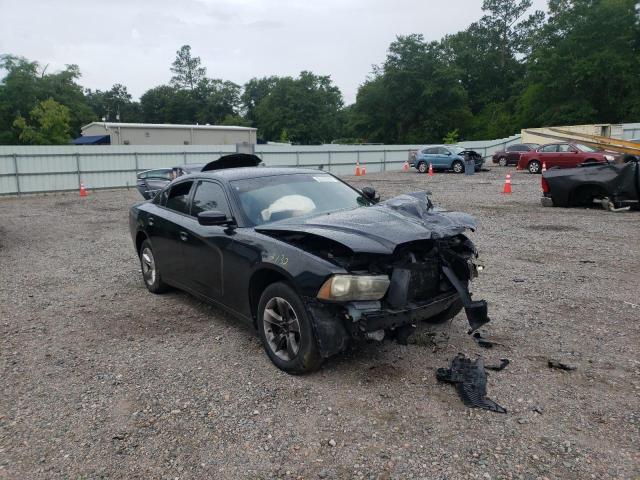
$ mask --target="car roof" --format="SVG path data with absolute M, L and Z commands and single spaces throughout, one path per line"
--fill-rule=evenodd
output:
M 329 172 L 317 169 L 284 167 L 241 167 L 201 172 L 196 175 L 202 178 L 212 178 L 227 181 L 284 175 L 303 174 L 328 174 Z

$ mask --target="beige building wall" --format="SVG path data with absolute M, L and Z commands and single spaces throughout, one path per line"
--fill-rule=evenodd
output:
M 134 126 L 126 124 L 108 124 L 96 122 L 83 127 L 82 132 L 83 136 L 102 135 L 110 135 L 112 145 L 235 145 L 236 143 L 247 142 L 255 145 L 257 141 L 257 129 L 244 127 L 226 127 L 190 126 L 180 127 L 172 126 L 146 125 L 142 124 Z
M 602 136 L 619 139 L 623 139 L 623 126 L 620 124 L 591 124 L 589 125 L 559 126 L 554 128 L 585 134 Z M 553 135 L 558 133 L 552 131 L 547 127 L 541 128 L 530 128 L 521 130 L 521 139 L 522 143 L 534 143 L 543 144 L 554 143 L 560 141 L 547 137 L 541 136 L 534 134 L 537 132 Z

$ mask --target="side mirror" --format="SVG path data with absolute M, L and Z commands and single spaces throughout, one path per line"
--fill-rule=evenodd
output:
M 449 151 L 447 151 L 446 155 L 450 156 L 453 154 Z
M 233 219 L 229 219 L 225 214 L 219 211 L 215 210 L 211 210 L 209 211 L 205 211 L 198 213 L 197 218 L 200 225 L 207 226 L 224 226 L 229 225 L 233 223 Z
M 374 203 L 377 203 L 380 199 L 379 195 L 378 197 L 374 188 L 369 186 L 365 186 L 367 187 L 363 187 L 361 191 L 363 196 L 367 199 Z

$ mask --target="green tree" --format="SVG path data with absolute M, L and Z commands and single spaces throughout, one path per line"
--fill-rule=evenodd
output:
M 284 130 L 288 141 L 299 144 L 313 144 L 328 143 L 339 134 L 340 118 L 340 111 L 343 106 L 341 91 L 332 83 L 330 76 L 319 76 L 304 70 L 297 78 L 287 77 L 281 77 L 276 79 L 273 86 L 267 95 L 263 97 L 255 107 L 255 125 L 259 129 L 260 135 L 269 140 L 279 140 Z
M 121 84 L 114 84 L 110 90 L 106 91 L 86 89 L 85 94 L 88 102 L 98 119 L 105 119 L 105 121 L 140 122 L 142 118 L 140 103 L 132 101 L 132 96 L 128 92 L 127 87 Z
M 201 66 L 201 61 L 200 57 L 192 57 L 191 52 L 191 47 L 188 45 L 183 45 L 176 53 L 176 57 L 170 69 L 174 75 L 171 79 L 171 85 L 180 89 L 188 89 L 193 90 L 206 75 L 206 68 Z
M 41 102 L 32 109 L 30 113 L 30 124 L 19 114 L 13 123 L 13 127 L 19 131 L 19 141 L 24 144 L 43 145 L 61 145 L 68 144 L 70 140 L 70 113 L 67 107 L 50 98 Z
M 256 121 L 255 111 L 258 105 L 271 91 L 278 81 L 278 77 L 274 76 L 269 77 L 257 78 L 253 78 L 247 82 L 244 86 L 243 92 L 241 96 L 241 100 L 245 113 L 245 117 L 254 125 Z
M 83 88 L 76 82 L 80 77 L 79 68 L 75 65 L 67 65 L 63 71 L 49 73 L 47 68 L 27 59 L 10 55 L 0 55 L 0 69 L 6 72 L 4 77 L 0 81 L 0 143 L 9 144 L 18 142 L 18 136 L 12 125 L 17 116 L 24 116 L 29 112 L 39 103 L 50 98 L 65 106 L 69 109 L 71 134 L 75 136 L 79 135 L 81 126 L 88 123 L 96 118 L 83 93 Z
M 544 20 L 544 13 L 539 11 L 528 14 L 532 0 L 484 0 L 482 8 L 485 13 L 479 21 L 472 24 L 465 30 L 445 37 L 441 42 L 446 58 L 457 71 L 461 82 L 468 95 L 469 105 L 473 118 L 470 128 L 465 132 L 467 137 L 476 138 L 495 138 L 513 134 L 516 128 L 512 114 L 516 99 L 523 87 L 523 80 L 526 75 L 526 67 L 523 61 L 531 53 L 532 37 L 536 30 L 540 28 Z
M 640 115 L 640 27 L 635 14 L 636 0 L 549 0 L 549 20 L 534 39 L 536 44 L 527 62 L 528 81 L 518 101 L 518 121 L 524 126 L 559 125 L 587 123 L 616 123 L 626 121 L 636 121 Z
M 425 43 L 423 35 L 399 36 L 390 46 L 386 60 L 380 67 L 375 68 L 372 76 L 360 87 L 350 121 L 357 135 L 369 141 L 389 143 L 414 143 L 439 142 L 452 128 L 459 128 L 462 133 L 466 131 L 471 119 L 471 114 L 467 105 L 467 94 L 460 81 L 457 69 L 446 60 L 443 49 L 438 42 Z

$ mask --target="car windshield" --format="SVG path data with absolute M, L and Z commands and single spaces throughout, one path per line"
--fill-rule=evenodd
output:
M 458 155 L 464 151 L 465 149 L 461 147 L 445 147 L 449 150 L 450 150 L 453 154 Z
M 583 152 L 594 152 L 598 151 L 598 149 L 582 144 L 575 144 L 576 148 Z
M 312 215 L 369 205 L 369 201 L 354 189 L 330 175 L 321 173 L 307 174 L 277 175 L 266 177 L 261 177 L 231 181 L 230 185 L 238 195 L 240 205 L 248 219 L 256 226 L 297 216 Z

